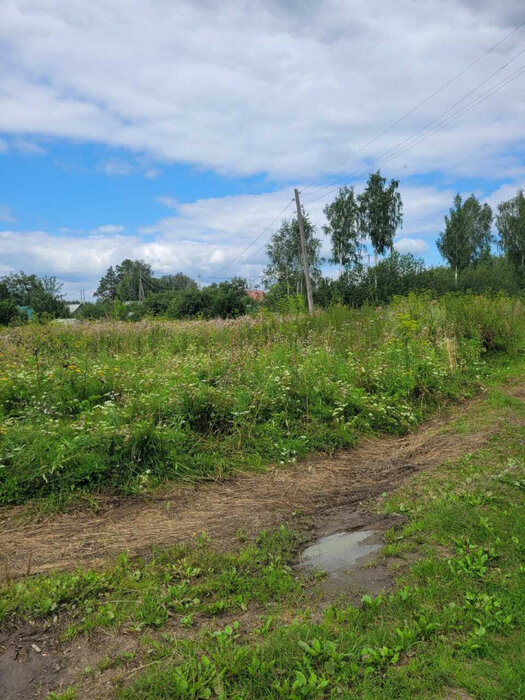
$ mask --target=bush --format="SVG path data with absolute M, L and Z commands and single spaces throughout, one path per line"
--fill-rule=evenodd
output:
M 401 296 L 386 308 L 335 306 L 313 317 L 300 313 L 283 318 L 267 313 L 234 321 L 180 323 L 145 320 L 136 324 L 112 321 L 72 326 L 34 325 L 10 329 L 3 334 L 0 361 L 0 503 L 16 503 L 40 496 L 70 497 L 78 489 L 95 489 L 104 486 L 123 492 L 144 489 L 166 479 L 191 480 L 267 464 L 292 461 L 313 450 L 352 446 L 360 432 L 381 431 L 400 434 L 412 428 L 435 404 L 470 393 L 479 385 L 489 354 L 522 352 L 525 341 L 524 305 L 507 297 L 451 294 L 434 301 L 429 294 Z

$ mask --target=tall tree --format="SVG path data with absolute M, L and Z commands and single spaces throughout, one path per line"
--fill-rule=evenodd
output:
M 151 290 L 154 283 L 153 278 L 152 269 L 150 265 L 141 260 L 137 260 L 125 259 L 114 269 L 110 267 L 100 281 L 95 294 L 101 301 L 112 301 L 117 298 L 122 301 L 138 301 L 142 287 L 146 291 Z
M 463 202 L 459 192 L 455 197 L 453 206 L 445 218 L 445 231 L 441 233 L 437 241 L 437 246 L 442 256 L 454 270 L 456 283 L 460 271 L 487 259 L 490 255 L 492 214 L 492 210 L 488 204 L 481 205 L 479 201 L 473 194 Z
M 122 301 L 139 301 L 142 289 L 146 288 L 151 289 L 153 275 L 151 266 L 142 260 L 136 260 L 124 259 L 121 264 L 116 266 L 116 273 L 118 282 L 117 287 L 117 296 Z
M 330 237 L 331 243 L 331 255 L 330 262 L 338 265 L 340 274 L 343 270 L 361 266 L 361 253 L 364 247 L 361 241 L 360 218 L 359 207 L 354 194 L 354 190 L 345 186 L 339 189 L 338 194 L 332 203 L 325 206 L 324 211 L 328 224 L 322 227 L 326 235 Z
M 160 277 L 157 281 L 159 288 L 163 290 L 173 290 L 175 291 L 189 289 L 197 289 L 198 286 L 196 282 L 188 276 L 181 272 L 174 274 L 167 274 Z
M 398 227 L 402 226 L 403 216 L 403 210 L 401 196 L 398 190 L 399 181 L 392 179 L 388 185 L 379 170 L 375 173 L 370 174 L 365 190 L 357 198 L 360 211 L 360 229 L 363 236 L 369 238 L 376 255 L 383 255 L 388 249 L 391 253 L 393 249 L 393 241 Z
M 285 289 L 287 294 L 301 294 L 304 290 L 304 273 L 298 221 L 295 217 L 290 219 L 284 219 L 279 229 L 273 236 L 267 247 L 269 262 L 264 271 L 264 283 L 267 287 L 273 284 L 279 284 Z M 319 239 L 315 237 L 315 228 L 307 214 L 303 212 L 304 233 L 311 278 L 314 283 L 320 279 L 321 275 L 320 267 L 321 263 L 320 253 L 321 243 Z
M 520 189 L 512 199 L 502 202 L 498 206 L 498 214 L 496 218 L 496 225 L 501 238 L 499 243 L 508 258 L 519 270 L 522 275 L 525 275 L 525 198 L 523 189 Z
M 117 297 L 118 278 L 114 269 L 111 265 L 107 270 L 105 275 L 100 280 L 97 289 L 93 295 L 101 301 L 114 301 Z

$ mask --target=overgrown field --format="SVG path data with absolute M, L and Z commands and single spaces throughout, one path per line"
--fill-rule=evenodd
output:
M 385 494 L 375 503 L 379 513 L 404 515 L 397 526 L 385 533 L 385 544 L 375 563 L 390 562 L 397 579 L 378 596 L 364 595 L 359 603 L 350 606 L 344 598 L 328 607 L 320 605 L 314 581 L 292 566 L 301 536 L 283 527 L 262 534 L 256 541 L 244 541 L 235 552 L 218 553 L 203 535 L 194 543 L 157 552 L 147 559 L 131 559 L 123 555 L 104 569 L 58 572 L 31 577 L 0 587 L 0 626 L 9 628 L 29 622 L 31 630 L 53 630 L 65 640 L 75 639 L 74 657 L 83 634 L 94 641 L 117 634 L 114 654 L 89 657 L 91 666 L 80 667 L 77 679 L 65 692 L 48 695 L 49 700 L 100 697 L 195 700 L 204 698 L 237 699 L 405 698 L 472 697 L 485 699 L 522 698 L 525 685 L 525 620 L 524 553 L 525 519 L 524 402 L 492 388 L 483 402 L 482 414 L 471 409 L 457 421 L 457 430 L 476 433 L 485 422 L 500 428 L 483 448 L 418 476 L 393 493 Z M 136 643 L 122 650 L 131 637 Z
M 433 302 L 424 295 L 399 299 L 387 308 L 355 310 L 337 307 L 312 318 L 303 315 L 284 319 L 271 315 L 231 322 L 166 323 L 160 322 L 84 324 L 74 327 L 32 325 L 3 332 L 0 349 L 0 503 L 20 503 L 41 496 L 59 505 L 77 494 L 108 486 L 125 494 L 147 490 L 166 480 L 190 480 L 227 474 L 234 470 L 292 461 L 311 451 L 352 445 L 360 433 L 374 431 L 399 433 L 409 430 L 436 404 L 474 392 L 493 354 L 514 355 L 524 349 L 525 309 L 519 300 L 452 295 Z

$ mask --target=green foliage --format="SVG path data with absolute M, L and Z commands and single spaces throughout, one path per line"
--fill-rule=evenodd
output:
M 102 627 L 114 627 L 125 624 L 134 631 L 164 625 L 170 618 L 177 619 L 183 627 L 192 626 L 193 615 L 212 617 L 224 612 L 241 613 L 253 602 L 259 604 L 277 603 L 284 600 L 295 601 L 301 596 L 301 584 L 293 577 L 288 564 L 295 546 L 295 536 L 289 531 L 282 528 L 272 533 L 263 532 L 256 541 L 245 546 L 236 554 L 216 553 L 202 537 L 195 543 L 154 553 L 148 561 L 121 555 L 113 567 L 102 571 L 81 570 L 34 576 L 0 588 L 0 621 L 49 619 L 64 616 L 71 621 L 64 635 L 69 638 Z
M 13 305 L 17 307 L 28 306 L 36 313 L 42 316 L 46 315 L 50 318 L 67 315 L 67 310 L 61 296 L 61 285 L 55 277 L 39 277 L 34 274 L 28 275 L 21 271 L 7 275 L 0 279 L 0 324 L 6 324 L 16 319 L 18 312 L 13 313 Z
M 406 526 L 395 529 L 395 541 L 418 549 L 417 561 L 407 566 L 392 591 L 376 597 L 364 596 L 361 607 L 346 606 L 342 602 L 327 608 L 322 619 L 296 619 L 290 624 L 264 624 L 255 636 L 242 635 L 242 626 L 236 623 L 186 642 L 169 639 L 151 651 L 151 667 L 118 693 L 120 698 L 265 698 L 285 699 L 334 697 L 381 698 L 442 697 L 452 686 L 473 697 L 518 697 L 522 696 L 525 608 L 522 557 L 522 537 L 525 527 L 522 490 L 514 484 L 524 475 L 522 436 L 514 427 L 478 453 L 429 474 L 424 474 L 383 503 L 387 512 L 398 511 L 401 503 L 410 503 Z M 466 509 L 462 501 L 462 494 L 486 492 L 489 487 L 493 498 Z M 442 552 L 456 547 L 455 565 L 450 567 Z M 491 540 L 498 539 L 498 554 L 491 550 Z M 491 522 L 492 534 L 478 523 Z
M 308 582 L 291 564 L 298 541 L 284 526 L 233 553 L 215 552 L 202 536 L 196 542 L 154 553 L 148 561 L 121 556 L 115 565 L 104 570 L 63 572 L 25 578 L 0 589 L 0 616 L 7 625 L 28 621 L 34 629 L 41 619 L 48 633 L 57 629 L 67 638 L 103 627 L 143 635 L 136 652 L 125 652 L 101 660 L 98 670 L 127 665 L 126 682 L 111 689 L 123 700 L 134 698 L 222 698 L 285 699 L 334 697 L 381 698 L 441 697 L 453 687 L 473 697 L 522 697 L 525 609 L 523 580 L 525 467 L 523 460 L 523 403 L 492 389 L 486 399 L 462 412 L 466 430 L 474 432 L 499 425 L 498 431 L 481 450 L 421 474 L 381 501 L 383 513 L 403 513 L 405 520 L 384 536 L 391 543 L 382 552 L 386 559 L 413 552 L 392 588 L 376 596 L 365 595 L 357 607 L 341 601 L 327 607 L 319 605 L 318 594 L 304 590 Z M 414 306 L 411 315 L 397 307 L 395 330 L 400 338 L 411 338 L 422 320 Z M 502 378 L 516 375 L 516 367 L 502 370 Z M 59 697 L 76 697 L 73 687 Z M 90 691 L 95 671 L 90 669 Z M 104 691 L 110 693 L 105 676 Z
M 443 258 L 447 260 L 450 266 L 456 273 L 487 259 L 490 255 L 492 212 L 488 204 L 481 204 L 473 194 L 463 202 L 461 197 L 458 193 L 454 200 L 454 207 L 450 209 L 449 215 L 445 217 L 445 231 L 440 234 L 437 242 L 437 246 Z
M 278 230 L 273 236 L 266 249 L 269 260 L 268 264 L 264 271 L 264 283 L 267 288 L 276 284 L 278 289 L 286 290 L 286 296 L 305 293 L 305 282 L 298 221 L 296 217 L 289 220 L 285 219 Z M 321 241 L 315 236 L 315 228 L 308 215 L 303 211 L 304 232 L 305 242 L 311 277 L 314 284 L 321 278 L 320 267 L 321 263 L 320 254 Z
M 403 214 L 401 195 L 398 190 L 399 181 L 393 179 L 386 187 L 386 179 L 382 177 L 379 170 L 375 173 L 370 174 L 365 189 L 357 198 L 359 206 L 361 235 L 371 241 L 372 247 L 376 254 L 380 255 L 393 250 L 393 242 L 397 229 L 402 226 Z
M 121 301 L 140 301 L 151 291 L 156 289 L 151 266 L 142 260 L 135 260 L 125 259 L 114 269 L 111 265 L 101 279 L 94 295 L 100 302 L 113 302 L 117 299 Z M 170 283 L 163 278 L 167 287 Z
M 327 219 L 327 224 L 323 228 L 325 233 L 331 240 L 331 262 L 339 266 L 340 271 L 354 267 L 361 267 L 361 253 L 364 247 L 361 241 L 360 220 L 360 210 L 352 188 L 344 187 L 339 189 L 338 194 L 333 202 L 325 207 L 323 211 Z
M 383 309 L 335 307 L 312 318 L 300 313 L 285 319 L 269 314 L 234 322 L 172 323 L 155 321 L 130 324 L 103 321 L 74 327 L 33 326 L 10 329 L 3 335 L 0 362 L 0 503 L 20 503 L 34 498 L 52 497 L 57 507 L 75 497 L 76 493 L 107 486 L 124 493 L 146 491 L 167 480 L 190 481 L 270 464 L 290 462 L 314 450 L 353 445 L 360 433 L 374 431 L 407 432 L 437 404 L 472 391 L 481 383 L 487 353 L 518 353 L 523 347 L 523 305 L 510 299 L 452 295 L 431 303 L 429 296 L 412 296 Z
M 19 315 L 17 305 L 13 299 L 8 298 L 0 301 L 0 325 L 7 325 L 16 320 Z
M 510 261 L 519 270 L 521 277 L 525 276 L 525 198 L 523 190 L 521 188 L 512 199 L 503 202 L 498 205 L 498 213 L 496 221 L 497 227 L 501 238 L 500 243 L 501 247 Z

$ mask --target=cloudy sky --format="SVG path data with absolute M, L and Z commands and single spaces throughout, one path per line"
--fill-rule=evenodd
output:
M 264 264 L 264 247 L 273 229 L 267 227 L 291 200 L 294 186 L 300 187 L 306 209 L 321 228 L 324 206 L 338 183 L 347 183 L 361 189 L 367 173 L 380 167 L 385 176 L 399 178 L 406 217 L 397 239 L 397 249 L 421 254 L 430 265 L 439 262 L 434 242 L 456 191 L 475 194 L 494 205 L 525 184 L 525 36 L 525 7 L 522 0 L 330 0 L 279 0 L 223 2 L 214 0 L 0 0 L 0 275 L 16 269 L 58 276 L 71 299 L 83 288 L 89 297 L 106 268 L 126 257 L 143 258 L 158 272 L 183 271 L 206 282 L 240 273 L 256 283 Z

